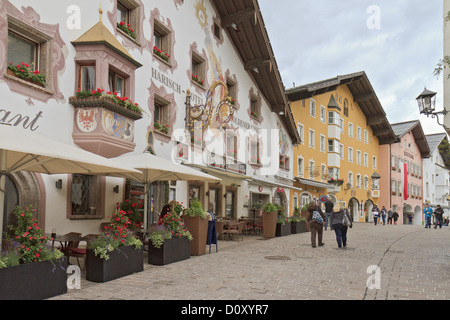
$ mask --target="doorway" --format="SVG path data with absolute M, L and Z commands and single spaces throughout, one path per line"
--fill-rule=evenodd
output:
M 19 204 L 19 194 L 15 184 L 10 178 L 11 177 L 6 176 L 5 192 L 5 196 L 3 222 L 3 228 L 2 232 L 8 232 L 8 225 L 16 225 L 16 219 L 13 213 L 15 209 Z
M 229 190 L 228 189 L 225 195 L 225 214 L 226 218 L 233 219 L 237 218 L 236 217 L 235 204 L 236 201 L 235 196 L 235 191 Z
M 211 187 L 208 192 L 208 211 L 212 212 L 213 213 L 215 217 L 219 217 L 221 215 L 220 204 L 220 189 L 217 187 Z

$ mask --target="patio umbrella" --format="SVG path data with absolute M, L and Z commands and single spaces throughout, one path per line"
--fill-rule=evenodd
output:
M 147 227 L 148 203 L 148 189 L 150 184 L 157 181 L 172 181 L 176 180 L 183 181 L 199 180 L 213 182 L 219 182 L 221 179 L 184 165 L 175 163 L 167 159 L 156 156 L 146 152 L 145 153 L 135 154 L 132 155 L 126 154 L 113 159 L 120 164 L 128 164 L 141 172 L 137 174 L 135 173 L 130 173 L 130 179 L 140 182 L 145 185 L 144 194 L 145 198 L 144 203 L 144 226 Z
M 129 173 L 139 174 L 140 172 L 127 165 L 119 164 L 112 160 L 100 156 L 84 150 L 76 146 L 70 145 L 42 136 L 28 132 L 25 130 L 5 125 L 0 125 L 0 241 L 2 237 L 5 189 L 5 175 L 19 171 L 28 171 L 49 174 L 57 174 L 74 173 L 92 175 L 99 175 L 121 177 L 128 177 Z

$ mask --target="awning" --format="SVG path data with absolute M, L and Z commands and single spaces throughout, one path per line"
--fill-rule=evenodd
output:
M 328 183 L 319 182 L 317 181 L 300 178 L 295 178 L 299 183 L 310 186 L 327 189 L 331 187 L 330 186 Z
M 190 166 L 201 170 L 206 173 L 219 176 L 245 180 L 252 179 L 252 177 L 246 175 L 223 170 L 210 167 L 206 167 L 201 165 L 192 164 L 184 163 L 186 166 Z
M 252 178 L 249 180 L 249 184 L 253 184 L 254 185 L 256 184 L 261 185 L 265 185 L 271 187 L 285 188 L 299 191 L 303 191 L 303 189 L 288 185 L 275 182 L 276 181 L 270 181 L 262 179 Z

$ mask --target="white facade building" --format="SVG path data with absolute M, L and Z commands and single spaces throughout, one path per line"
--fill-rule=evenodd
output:
M 153 214 L 151 218 L 155 221 L 163 205 L 174 198 L 186 206 L 192 198 L 200 198 L 206 210 L 211 208 L 217 216 L 237 218 L 251 215 L 255 203 L 272 201 L 289 208 L 289 193 L 293 183 L 293 147 L 300 142 L 257 2 L 228 1 L 208 0 L 182 1 L 115 0 L 102 2 L 100 15 L 98 5 L 86 0 L 70 4 L 60 1 L 3 0 L 0 4 L 0 50 L 4 55 L 0 60 L 0 125 L 11 125 L 82 148 L 109 158 L 149 151 L 169 161 L 176 160 L 222 178 L 222 183 L 209 184 L 202 181 L 155 183 L 151 191 Z M 65 175 L 51 176 L 29 173 L 16 173 L 7 178 L 7 212 L 16 206 L 32 204 L 38 209 L 40 223 L 45 230 L 56 228 L 59 234 L 75 231 L 85 233 L 98 233 L 100 224 L 113 212 L 117 202 L 142 195 L 142 187 L 124 179 Z M 32 83 L 13 72 L 24 69 L 27 65 L 45 77 L 45 83 Z M 143 111 L 140 115 L 117 106 L 117 96 L 133 105 L 137 102 Z M 6 215 L 3 225 L 10 223 L 10 215 Z M 62 180 L 61 187 L 54 187 L 57 180 Z M 216 149 L 208 149 L 214 141 Z

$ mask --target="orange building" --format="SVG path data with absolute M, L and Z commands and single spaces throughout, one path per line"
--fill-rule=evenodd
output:
M 391 143 L 395 140 L 395 135 L 386 117 L 385 113 L 365 72 L 358 72 L 289 89 L 286 93 L 291 103 L 291 107 L 302 142 L 294 151 L 294 175 L 297 187 L 302 188 L 301 192 L 291 191 L 291 202 L 293 207 L 300 207 L 314 199 L 318 199 L 322 196 L 329 196 L 333 202 L 344 201 L 349 208 L 354 221 L 361 222 L 368 222 L 368 214 L 375 203 L 379 205 L 380 195 L 378 184 L 380 177 L 378 172 L 380 161 L 379 146 Z

